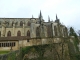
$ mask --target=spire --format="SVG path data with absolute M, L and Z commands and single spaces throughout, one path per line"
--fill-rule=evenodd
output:
M 56 21 L 58 18 L 56 13 L 56 15 Z
M 48 22 L 50 22 L 50 18 L 48 14 Z
M 56 18 L 55 22 L 60 23 L 59 19 L 58 18 L 56 13 Z
M 33 16 L 32 14 L 32 18 L 35 18 Z
M 42 16 L 41 9 L 40 11 L 40 16 Z
M 41 9 L 40 12 L 39 16 L 40 24 L 41 24 L 43 17 L 42 16 Z
M 41 9 L 40 12 L 39 19 L 40 19 L 44 18 L 42 16 Z

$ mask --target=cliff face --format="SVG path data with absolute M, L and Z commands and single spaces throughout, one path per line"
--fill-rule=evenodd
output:
M 44 59 L 49 60 L 70 60 L 69 51 L 68 52 L 68 47 L 67 43 L 62 43 L 64 44 L 60 43 L 53 43 L 55 44 L 50 44 L 40 45 L 34 46 L 30 46 L 23 48 L 21 48 L 21 49 L 17 51 L 13 51 L 9 53 L 4 55 L 0 55 L 0 59 L 5 60 L 3 59 L 8 60 L 13 60 L 14 59 L 18 60 L 22 59 L 20 60 L 24 59 L 35 60 L 41 59 L 42 60 L 46 60 Z
M 37 59 L 43 59 L 43 60 L 46 59 L 46 60 L 70 60 L 70 56 L 69 56 L 68 44 L 67 43 L 54 43 L 54 44 L 49 44 L 49 45 L 38 45 L 38 46 L 32 46 L 31 49 L 29 49 L 29 51 L 27 53 L 24 53 L 24 57 L 23 57 L 24 59 L 34 59 L 34 60 L 37 60 Z M 24 50 L 24 49 L 23 50 Z M 23 52 L 24 52 L 24 51 Z

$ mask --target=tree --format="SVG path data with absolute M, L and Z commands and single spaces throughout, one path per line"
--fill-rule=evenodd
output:
M 71 27 L 70 26 L 69 35 L 70 36 L 74 36 L 75 32 L 73 28 Z
M 78 34 L 80 38 L 80 30 L 78 30 Z
M 71 52 L 73 51 L 70 51 L 70 54 L 72 56 L 71 59 L 74 60 L 79 60 L 80 59 L 80 55 L 79 52 L 80 54 L 79 50 L 79 46 L 78 48 L 79 42 L 78 35 L 77 34 L 73 28 L 71 27 L 70 26 L 69 32 L 69 36 L 74 36 L 73 42 L 73 46 L 75 46 L 75 48 L 76 52 L 74 54 L 74 51 L 72 55 Z M 68 49 L 70 50 L 70 48 Z M 79 33 L 80 33 L 80 32 L 79 31 Z
M 69 34 L 69 36 L 74 36 L 74 41 L 73 39 L 74 43 L 74 47 L 75 46 L 77 51 L 79 51 L 79 50 L 78 46 L 79 42 L 78 36 L 73 28 L 74 27 L 70 27 Z

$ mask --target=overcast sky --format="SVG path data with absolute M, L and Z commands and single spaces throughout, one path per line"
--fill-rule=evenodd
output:
M 80 17 L 79 19 L 80 15 L 80 0 L 0 0 L 0 17 L 15 18 L 28 18 L 32 17 L 32 14 L 35 18 L 39 16 L 39 14 L 40 10 L 41 10 L 43 17 L 44 20 L 45 18 L 45 21 L 48 21 L 48 14 L 50 17 L 50 19 L 54 21 L 56 17 L 56 13 L 57 14 L 59 19 L 60 19 L 61 23 L 62 23 L 67 26 L 72 26 L 76 29 L 78 29 L 76 30 L 80 29 Z

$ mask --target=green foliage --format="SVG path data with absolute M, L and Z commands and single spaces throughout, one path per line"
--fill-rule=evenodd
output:
M 74 36 L 75 31 L 74 30 L 71 26 L 69 32 L 70 37 L 71 36 Z
M 29 52 L 32 47 L 30 46 L 26 46 L 28 47 L 21 48 L 21 51 L 22 57 Z
M 41 57 L 42 58 L 44 54 L 45 50 L 45 48 L 49 45 L 40 45 L 36 46 L 33 46 L 39 55 L 39 57 Z
M 8 60 L 15 60 L 16 56 L 16 54 L 14 52 L 12 53 L 8 56 Z
M 76 38 L 72 41 L 74 41 L 74 45 L 77 51 L 79 51 L 79 49 L 77 45 L 79 44 L 79 40 L 77 35 L 73 28 L 71 26 L 70 28 L 69 35 L 72 36 L 74 36 Z
M 76 33 L 72 27 L 70 27 L 69 34 L 69 36 L 74 36 L 73 43 L 74 41 L 74 45 L 76 49 L 76 53 L 71 54 L 71 56 L 72 60 L 80 60 L 80 54 L 78 46 L 79 42 L 79 41 L 78 37 Z
M 45 44 L 47 45 L 42 45 L 32 46 L 28 46 L 21 49 L 22 59 L 24 56 L 24 55 L 30 52 L 34 52 L 33 53 L 35 52 L 39 54 L 39 58 L 43 58 L 43 57 L 45 50 L 45 48 L 49 45 Z

